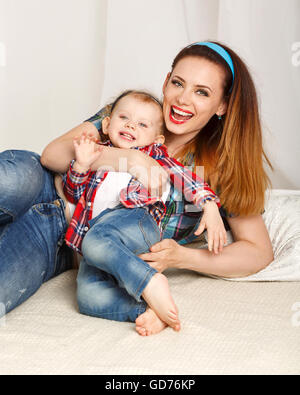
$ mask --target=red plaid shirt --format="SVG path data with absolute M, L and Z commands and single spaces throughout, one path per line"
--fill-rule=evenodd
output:
M 73 170 L 73 160 L 68 171 L 63 178 L 63 186 L 65 195 L 70 202 L 76 204 L 76 208 L 66 234 L 66 244 L 78 252 L 81 252 L 81 244 L 83 239 L 89 228 L 88 222 L 92 217 L 94 200 L 97 190 L 106 177 L 109 172 L 101 170 L 96 172 L 88 171 L 85 173 L 79 173 Z M 219 199 L 206 183 L 200 178 L 185 167 L 175 159 L 169 157 L 165 146 L 160 144 L 152 144 L 145 147 L 135 147 L 158 161 L 158 163 L 167 171 L 171 183 L 179 192 L 183 193 L 182 199 L 188 203 L 193 203 L 197 211 L 202 211 L 204 204 L 208 201 L 215 201 L 220 208 L 220 204 Z M 167 209 L 169 200 L 164 203 L 157 197 L 151 196 L 148 191 L 136 178 L 132 177 L 127 187 L 120 191 L 120 201 L 126 208 L 145 207 L 152 216 L 160 228 Z M 108 140 L 104 145 L 113 146 Z

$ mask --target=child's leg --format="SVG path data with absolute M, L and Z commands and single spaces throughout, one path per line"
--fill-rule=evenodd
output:
M 146 309 L 146 304 L 144 301 L 138 302 L 131 296 L 127 292 L 124 288 L 120 288 L 113 276 L 87 264 L 83 258 L 81 261 L 77 279 L 77 299 L 80 312 L 83 314 L 96 317 L 118 321 L 125 321 L 134 322 L 139 315 L 144 313 Z
M 119 285 L 138 301 L 140 301 L 142 292 L 150 280 L 157 271 L 137 256 L 137 255 L 143 252 L 148 251 L 150 246 L 160 240 L 160 233 L 155 223 L 146 210 L 141 208 L 133 209 L 127 209 L 123 209 L 109 210 L 108 212 L 100 216 L 88 232 L 85 237 L 82 244 L 82 253 L 88 264 L 93 266 L 110 274 L 115 277 Z
M 163 274 L 159 273 L 136 255 L 148 251 L 150 246 L 160 240 L 160 233 L 155 222 L 145 209 L 138 208 L 136 209 L 118 209 L 107 212 L 99 217 L 94 223 L 92 227 L 83 240 L 82 249 L 83 254 L 88 264 L 106 272 L 111 274 L 117 281 L 120 287 L 126 288 L 124 289 L 139 302 L 142 296 L 151 308 L 157 313 L 160 318 L 175 329 L 178 328 L 179 321 L 178 320 L 176 307 L 170 293 L 167 279 Z

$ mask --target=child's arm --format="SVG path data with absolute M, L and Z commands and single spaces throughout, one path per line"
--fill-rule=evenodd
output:
M 194 235 L 200 235 L 206 227 L 208 235 L 208 245 L 209 251 L 213 251 L 217 253 L 222 251 L 224 245 L 227 241 L 226 230 L 218 209 L 220 207 L 220 203 L 219 199 L 206 182 L 193 173 L 176 160 L 166 156 L 158 159 L 158 161 L 164 168 L 170 176 L 171 181 L 179 192 L 184 193 L 184 197 L 187 201 L 192 202 L 201 212 L 203 209 L 203 215 L 199 226 Z
M 64 175 L 63 180 L 63 188 L 66 198 L 72 203 L 76 204 L 79 200 L 81 196 L 85 189 L 85 186 L 90 174 L 90 167 L 94 161 L 98 159 L 101 154 L 102 148 L 101 146 L 97 144 L 91 139 L 84 134 L 79 137 L 74 139 L 73 142 L 75 152 L 76 160 L 71 161 L 68 172 Z
M 197 237 L 207 228 L 208 242 L 208 247 L 209 251 L 213 251 L 217 254 L 223 250 L 223 246 L 227 243 L 227 236 L 223 221 L 220 215 L 218 207 L 215 202 L 207 202 L 204 206 L 203 211 L 203 215 L 198 228 L 194 233 Z

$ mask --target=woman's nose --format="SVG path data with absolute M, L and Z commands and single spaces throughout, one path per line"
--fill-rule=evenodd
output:
M 186 89 L 182 89 L 180 93 L 177 98 L 179 104 L 184 105 L 189 105 L 190 103 L 190 94 Z

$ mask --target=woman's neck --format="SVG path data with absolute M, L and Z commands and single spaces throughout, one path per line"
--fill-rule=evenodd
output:
M 183 149 L 185 145 L 192 141 L 194 137 L 198 134 L 198 132 L 194 134 L 191 136 L 190 134 L 184 135 L 177 135 L 166 130 L 165 135 L 165 145 L 167 146 L 169 155 L 174 157 Z

